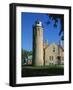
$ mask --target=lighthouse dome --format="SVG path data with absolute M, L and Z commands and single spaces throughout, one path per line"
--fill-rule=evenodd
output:
M 35 26 L 42 26 L 42 22 L 37 20 L 35 23 Z

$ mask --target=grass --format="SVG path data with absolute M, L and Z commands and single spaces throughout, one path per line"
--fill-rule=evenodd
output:
M 24 66 L 21 68 L 25 68 L 34 69 L 42 69 L 55 68 L 63 68 L 63 66 L 59 65 L 51 65 L 47 66 Z
M 49 76 L 60 75 L 64 75 L 64 69 L 63 65 L 50 65 L 48 66 L 23 66 L 22 71 L 22 77 L 26 77 L 35 76 Z

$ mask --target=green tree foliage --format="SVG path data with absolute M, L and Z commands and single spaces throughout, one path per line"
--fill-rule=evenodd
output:
M 23 64 L 28 62 L 28 56 L 32 55 L 32 51 L 29 51 L 22 49 L 21 53 L 22 52 L 21 58 L 22 56 L 22 66 Z
M 60 37 L 61 35 L 61 40 L 64 40 L 64 15 L 52 14 L 48 14 L 50 15 L 46 14 L 49 16 L 49 20 L 47 21 L 47 25 L 50 24 L 50 21 L 51 20 L 54 20 L 54 27 L 56 28 L 58 23 L 58 19 L 60 19 L 61 23 L 61 28 L 59 34 Z
M 27 58 L 28 58 L 29 55 L 32 55 L 32 51 L 29 51 L 22 49 L 22 59 Z

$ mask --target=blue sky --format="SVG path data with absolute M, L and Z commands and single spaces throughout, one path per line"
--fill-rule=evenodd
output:
M 32 43 L 33 41 L 32 36 L 33 32 L 33 28 L 32 28 L 34 24 L 37 19 L 41 21 L 43 23 L 44 31 L 43 35 L 44 41 L 47 40 L 48 40 L 49 45 L 50 44 L 53 43 L 57 43 L 58 45 L 59 41 L 60 37 L 59 38 L 59 33 L 61 26 L 60 19 L 58 19 L 58 24 L 56 29 L 53 25 L 54 21 L 50 20 L 49 17 L 47 14 L 41 13 L 26 13 L 22 12 L 21 17 L 21 31 L 22 29 L 21 36 L 21 40 L 22 48 L 26 50 L 31 51 L 32 49 Z M 50 23 L 48 26 L 46 23 L 49 19 L 50 21 Z

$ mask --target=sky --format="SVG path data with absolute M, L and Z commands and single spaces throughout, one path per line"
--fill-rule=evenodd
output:
M 49 15 L 48 13 L 48 15 L 43 13 L 30 13 L 22 12 L 21 15 L 21 31 L 22 29 L 21 34 L 21 40 L 22 48 L 28 51 L 32 51 L 32 46 L 33 48 L 32 44 L 33 40 L 32 36 L 33 34 L 33 26 L 35 23 L 35 22 L 37 19 L 42 22 L 44 30 L 43 31 L 43 36 L 45 42 L 47 39 L 49 44 L 55 43 L 58 44 L 60 39 L 59 34 L 59 32 L 61 28 L 61 24 L 60 19 L 58 19 L 58 23 L 56 29 L 53 24 L 54 24 L 54 20 L 50 20 Z M 50 24 L 47 25 L 46 23 L 48 23 L 46 22 L 50 21 Z

